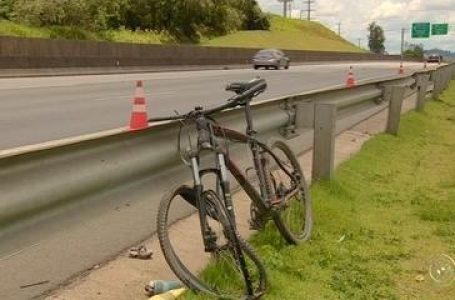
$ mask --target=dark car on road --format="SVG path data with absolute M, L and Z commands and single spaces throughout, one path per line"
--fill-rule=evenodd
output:
M 427 62 L 432 63 L 441 63 L 443 61 L 443 57 L 441 55 L 435 54 L 431 54 L 433 55 L 429 55 L 427 59 Z
M 272 68 L 275 69 L 279 69 L 282 67 L 288 69 L 290 65 L 290 60 L 281 50 L 273 49 L 265 49 L 257 52 L 253 58 L 253 65 L 254 69 L 259 69 L 257 68 L 263 67 L 266 69 Z

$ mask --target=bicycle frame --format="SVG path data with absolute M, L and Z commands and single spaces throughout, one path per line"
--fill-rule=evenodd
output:
M 277 164 L 290 178 L 294 178 L 295 174 L 291 174 L 283 165 L 279 159 L 269 147 L 255 139 L 256 132 L 252 129 L 253 128 L 249 103 L 246 103 L 245 109 L 247 124 L 246 134 L 217 125 L 209 121 L 209 134 L 211 142 L 214 147 L 209 150 L 215 152 L 217 165 L 216 169 L 199 170 L 199 151 L 192 154 L 191 162 L 195 187 L 195 191 L 198 195 L 202 191 L 201 178 L 206 171 L 213 172 L 217 170 L 223 182 L 223 193 L 228 197 L 226 205 L 229 210 L 232 205 L 229 182 L 226 173 L 226 169 L 231 173 L 242 188 L 247 194 L 261 214 L 266 215 L 270 210 L 275 199 L 272 190 L 272 184 L 266 170 L 264 169 L 265 165 L 263 161 L 263 153 L 267 153 L 274 159 Z M 259 181 L 260 194 L 256 189 L 249 181 L 238 165 L 229 156 L 226 150 L 217 146 L 215 141 L 212 140 L 212 136 L 220 138 L 224 138 L 234 142 L 248 144 L 253 156 L 254 167 Z M 201 202 L 199 207 L 202 219 L 206 214 L 204 204 Z M 231 215 L 234 220 L 235 216 Z M 201 190 L 198 191 L 200 185 Z
M 258 177 L 261 193 L 259 194 L 254 186 L 250 183 L 245 175 L 233 160 L 228 157 L 225 151 L 221 152 L 225 155 L 227 168 L 239 184 L 256 206 L 262 213 L 266 213 L 269 209 L 274 200 L 271 190 L 271 182 L 267 177 L 266 170 L 264 170 L 264 163 L 261 161 L 263 152 L 265 152 L 272 156 L 277 164 L 290 178 L 294 178 L 294 174 L 290 174 L 288 170 L 283 165 L 279 159 L 269 147 L 255 139 L 251 136 L 242 134 L 242 133 L 216 125 L 214 125 L 214 132 L 217 137 L 225 137 L 232 141 L 248 144 L 253 156 L 255 170 Z
M 199 151 L 195 152 L 191 155 L 191 165 L 194 181 L 194 194 L 195 198 L 193 203 L 198 210 L 199 218 L 205 251 L 210 252 L 217 249 L 213 247 L 213 235 L 207 221 L 207 216 L 209 216 L 207 204 L 202 197 L 203 191 L 202 179 L 206 174 L 215 173 L 220 180 L 220 185 L 223 197 L 219 200 L 224 200 L 224 206 L 226 209 L 225 232 L 234 243 L 238 257 L 240 268 L 246 283 L 246 293 L 250 296 L 254 295 L 251 278 L 246 266 L 246 261 L 235 236 L 238 234 L 230 188 L 230 184 L 227 174 L 227 169 L 231 173 L 259 210 L 261 215 L 265 216 L 270 212 L 272 196 L 270 178 L 268 181 L 264 165 L 261 160 L 262 152 L 266 152 L 270 154 L 281 168 L 292 178 L 293 176 L 284 167 L 278 158 L 269 148 L 252 137 L 253 134 L 245 135 L 239 132 L 222 127 L 218 125 L 211 124 L 211 132 L 214 136 L 227 138 L 229 140 L 248 144 L 253 154 L 255 168 L 259 179 L 261 190 L 260 195 L 233 160 L 229 158 L 227 151 L 219 147 L 212 149 L 216 157 L 216 168 L 202 169 L 199 168 Z

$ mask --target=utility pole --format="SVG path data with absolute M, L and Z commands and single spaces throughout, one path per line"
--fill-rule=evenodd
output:
M 358 47 L 361 48 L 361 42 L 362 38 L 358 38 Z
M 307 20 L 310 21 L 311 19 L 311 12 L 315 10 L 313 9 L 312 8 L 312 4 L 316 3 L 315 2 L 314 0 L 307 0 L 302 2 L 307 5 L 307 10 L 306 8 L 307 16 Z
M 336 24 L 338 27 L 338 35 L 341 36 L 341 27 L 342 23 L 340 22 Z
M 283 3 L 283 16 L 285 19 L 288 15 L 288 10 L 289 12 L 289 16 L 291 13 L 291 2 L 294 0 L 278 0 L 278 2 Z
M 401 61 L 403 61 L 404 55 L 404 39 L 406 28 L 402 28 L 401 31 Z

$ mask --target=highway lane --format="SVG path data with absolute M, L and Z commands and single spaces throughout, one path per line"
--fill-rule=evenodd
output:
M 121 127 L 127 125 L 131 111 L 131 101 L 134 90 L 134 81 L 140 79 L 144 81 L 148 105 L 149 116 L 160 116 L 173 114 L 174 110 L 185 112 L 196 105 L 213 106 L 222 103 L 230 94 L 224 91 L 225 84 L 238 80 L 249 80 L 257 75 L 266 79 L 269 85 L 267 92 L 260 96 L 261 100 L 341 84 L 345 81 L 349 64 L 295 65 L 289 70 L 256 70 L 248 69 L 197 71 L 115 75 L 70 76 L 30 78 L 0 79 L 0 150 L 86 134 Z M 354 64 L 356 78 L 361 80 L 379 78 L 397 74 L 398 62 L 373 62 Z M 422 67 L 422 64 L 408 63 L 406 67 L 408 71 Z

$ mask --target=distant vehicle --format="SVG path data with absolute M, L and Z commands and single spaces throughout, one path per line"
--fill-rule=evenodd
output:
M 272 68 L 276 69 L 280 69 L 280 67 L 284 67 L 284 69 L 288 69 L 290 65 L 290 60 L 281 50 L 273 49 L 264 49 L 257 52 L 253 58 L 253 65 L 254 69 L 259 69 L 257 68 L 263 67 L 266 69 Z
M 440 63 L 444 60 L 443 59 L 442 55 L 434 54 L 432 54 L 428 56 L 427 61 L 427 62 L 432 63 Z

